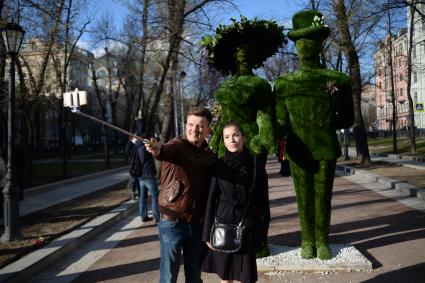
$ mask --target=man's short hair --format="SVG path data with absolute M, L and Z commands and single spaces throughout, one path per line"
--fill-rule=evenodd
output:
M 189 109 L 187 113 L 187 116 L 191 115 L 195 116 L 202 117 L 206 118 L 210 125 L 213 118 L 212 114 L 211 113 L 207 108 L 201 107 L 193 107 Z

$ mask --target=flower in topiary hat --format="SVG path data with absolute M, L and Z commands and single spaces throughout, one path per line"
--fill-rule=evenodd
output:
M 324 18 L 322 14 L 318 11 L 314 10 L 309 10 L 305 11 L 302 11 L 295 14 L 292 19 L 293 26 L 292 30 L 288 32 L 288 36 L 292 41 L 296 41 L 301 38 L 316 39 L 320 39 L 322 40 L 329 36 L 330 30 L 328 26 L 324 24 Z
M 215 35 L 208 35 L 203 37 L 201 44 L 207 50 L 209 62 L 223 74 L 235 74 L 237 68 L 235 56 L 239 47 L 247 48 L 248 53 L 247 62 L 251 68 L 256 68 L 261 67 L 264 61 L 269 57 L 276 53 L 281 46 L 285 43 L 285 37 L 283 33 L 283 26 L 279 26 L 275 21 L 269 20 L 260 20 L 256 18 L 249 20 L 245 17 L 241 16 L 240 22 L 233 18 L 231 19 L 232 23 L 229 25 L 219 25 L 216 31 Z

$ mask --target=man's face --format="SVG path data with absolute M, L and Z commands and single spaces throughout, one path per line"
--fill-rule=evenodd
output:
M 204 117 L 190 115 L 187 117 L 186 130 L 186 139 L 191 143 L 200 146 L 208 134 L 210 131 L 210 125 L 207 119 Z

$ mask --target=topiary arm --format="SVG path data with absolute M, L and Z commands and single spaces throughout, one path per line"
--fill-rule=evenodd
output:
M 209 147 L 216 153 L 220 152 L 219 151 L 221 140 L 221 135 L 223 128 L 223 124 L 219 122 L 213 134 L 209 143 Z
M 279 141 L 286 136 L 287 133 L 290 128 L 290 123 L 289 114 L 287 110 L 287 107 L 284 101 L 282 101 L 276 105 L 277 128 L 277 138 Z
M 270 154 L 274 153 L 276 149 L 275 142 L 275 138 L 272 118 L 271 115 L 260 109 L 257 113 L 256 121 L 259 129 L 258 134 L 252 138 L 250 145 L 252 150 L 258 155 L 267 152 Z

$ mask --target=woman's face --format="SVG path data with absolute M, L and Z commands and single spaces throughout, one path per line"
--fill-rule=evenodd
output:
M 244 137 L 240 131 L 234 126 L 229 126 L 223 129 L 223 135 L 224 143 L 228 151 L 233 152 L 240 152 L 243 150 L 244 138 Z

